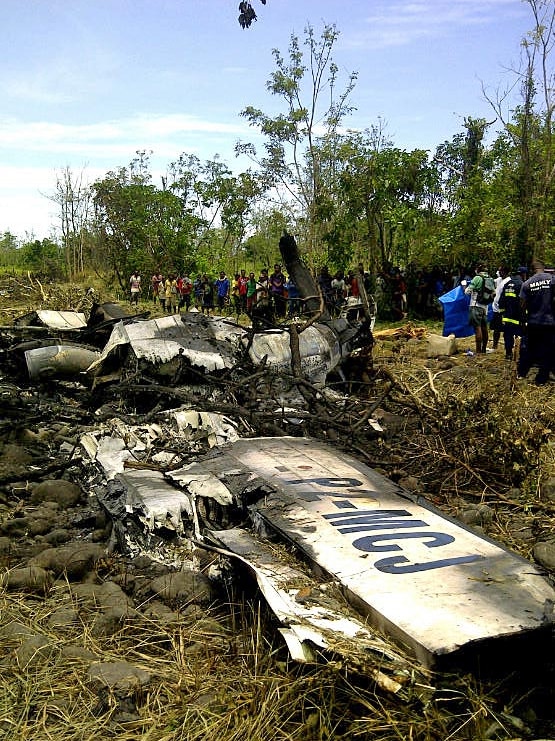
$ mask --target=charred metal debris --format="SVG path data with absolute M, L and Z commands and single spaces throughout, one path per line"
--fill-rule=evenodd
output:
M 225 486 L 225 476 L 217 492 L 206 496 L 202 480 L 189 481 L 187 492 L 183 490 L 184 469 L 207 453 L 247 436 L 316 434 L 345 443 L 347 435 L 359 441 L 382 434 L 366 403 L 348 394 L 350 360 L 363 353 L 371 366 L 372 331 L 370 318 L 352 321 L 345 316 L 333 320 L 317 311 L 311 321 L 283 326 L 245 327 L 226 317 L 206 316 L 196 312 L 152 318 L 147 314 L 131 315 L 119 304 L 95 302 L 88 313 L 39 309 L 17 317 L 10 325 L 0 327 L 0 388 L 3 410 L 0 426 L 4 431 L 39 427 L 52 419 L 68 427 L 67 443 L 48 453 L 48 464 L 28 467 L 25 478 L 30 481 L 77 466 L 82 470 L 81 484 L 109 515 L 113 523 L 111 547 L 130 557 L 142 554 L 182 569 L 200 548 L 221 551 L 221 561 L 229 562 L 231 553 L 223 542 L 208 533 L 229 528 L 243 543 L 258 537 L 251 508 L 272 489 L 253 476 L 230 476 L 231 496 Z M 294 656 L 305 661 L 338 642 L 332 625 L 347 627 L 347 635 L 366 635 L 367 645 L 361 655 L 362 664 L 388 689 L 403 694 L 403 684 L 374 666 L 390 655 L 395 672 L 409 678 L 412 668 L 395 648 L 369 631 L 361 617 L 343 615 L 346 605 L 333 600 L 322 583 L 324 626 L 293 629 L 297 621 L 310 626 L 311 617 L 294 615 L 306 610 L 292 593 L 281 595 L 279 586 L 268 587 L 283 608 L 283 599 L 292 603 L 282 616 L 284 637 Z M 298 562 L 288 576 L 297 582 L 310 580 L 306 567 Z M 270 549 L 257 569 L 278 567 L 269 557 L 273 548 L 260 541 L 256 550 Z M 265 584 L 272 581 L 268 574 L 260 580 Z M 314 596 L 320 588 L 313 581 Z M 205 485 L 214 486 L 213 476 Z M 6 479 L 0 485 L 15 483 Z
M 526 654 L 530 643 L 552 633 L 555 592 L 532 565 L 442 517 L 430 507 L 348 455 L 383 433 L 372 414 L 378 403 L 348 393 L 353 380 L 372 376 L 373 314 L 363 291 L 358 316 L 327 317 L 317 290 L 292 252 L 288 265 L 309 306 L 311 319 L 296 320 L 284 326 L 246 327 L 226 317 L 191 313 L 151 318 L 147 315 L 129 316 L 117 303 L 93 304 L 88 318 L 77 312 L 35 311 L 0 329 L 0 384 L 6 429 L 53 416 L 79 429 L 56 454 L 53 466 L 81 466 L 81 486 L 109 515 L 113 525 L 110 548 L 130 557 L 144 555 L 178 569 L 189 568 L 203 551 L 217 555 L 209 575 L 223 582 L 242 568 L 250 573 L 279 623 L 279 630 L 293 658 L 303 662 L 334 655 L 371 677 L 383 689 L 405 698 L 429 692 L 429 669 L 469 660 L 509 639 Z M 465 604 L 464 621 L 449 606 Z

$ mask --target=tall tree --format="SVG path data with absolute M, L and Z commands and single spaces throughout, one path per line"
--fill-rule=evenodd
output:
M 50 239 L 46 238 L 41 241 L 37 239 L 26 242 L 21 246 L 21 253 L 23 265 L 31 271 L 47 276 L 50 278 L 60 279 L 63 275 L 63 268 L 64 264 L 63 251 L 58 244 Z
M 482 240 L 482 223 L 487 174 L 491 168 L 491 162 L 488 150 L 484 143 L 484 138 L 488 128 L 493 122 L 488 122 L 482 118 L 477 119 L 467 116 L 464 121 L 465 133 L 456 134 L 450 142 L 445 142 L 437 147 L 434 159 L 443 182 L 444 203 L 450 217 L 446 224 L 445 238 L 453 262 L 468 263 L 483 260 L 485 247 Z
M 91 195 L 90 186 L 84 182 L 84 171 L 75 174 L 68 165 L 56 174 L 56 186 L 54 194 L 49 198 L 56 203 L 59 209 L 58 213 L 65 259 L 66 273 L 70 280 L 76 275 L 83 272 L 85 264 L 85 244 L 90 227 L 91 211 Z
M 182 209 L 180 199 L 168 191 L 160 190 L 148 182 L 151 177 L 128 168 L 121 168 L 116 172 L 110 172 L 102 179 L 93 184 L 95 212 L 97 223 L 106 252 L 107 261 L 119 281 L 122 290 L 126 290 L 128 277 L 135 268 L 145 271 L 164 263 L 173 270 L 178 249 Z
M 307 226 L 305 253 L 309 261 L 316 262 L 326 252 L 323 243 L 323 223 L 318 208 L 324 196 L 322 173 L 331 169 L 320 159 L 325 151 L 331 158 L 342 121 L 354 109 L 348 102 L 358 74 L 350 72 L 344 87 L 339 91 L 339 69 L 331 55 L 339 33 L 334 25 L 325 25 L 320 36 L 316 35 L 312 25 L 305 28 L 304 51 L 298 37 L 292 34 L 286 59 L 278 49 L 272 51 L 276 67 L 266 84 L 269 92 L 281 100 L 283 111 L 273 116 L 251 106 L 244 109 L 241 114 L 265 136 L 264 153 L 260 156 L 253 144 L 238 143 L 235 152 L 246 154 L 257 163 L 268 184 L 274 188 L 276 194 L 292 201 L 298 209 Z M 324 150 L 317 145 L 325 139 L 329 146 Z
M 245 258 L 253 270 L 264 266 L 269 267 L 279 259 L 278 246 L 280 238 L 291 222 L 289 217 L 278 210 L 271 208 L 259 208 L 253 213 L 251 222 L 252 234 L 245 240 L 244 247 Z
M 555 106 L 555 75 L 553 71 L 552 56 L 555 39 L 555 3 L 551 0 L 526 0 L 532 14 L 534 26 L 521 42 L 521 66 L 514 71 L 514 82 L 508 88 L 493 95 L 484 90 L 485 95 L 504 127 L 505 133 L 512 145 L 515 156 L 512 206 L 519 215 L 519 227 L 513 238 L 520 262 L 529 262 L 534 254 L 542 258 L 555 258 L 555 249 L 551 226 L 555 212 L 555 147 L 553 125 Z M 520 104 L 515 108 L 507 110 L 506 102 L 515 86 L 519 86 Z
M 264 178 L 249 170 L 236 175 L 218 158 L 201 163 L 199 159 L 192 155 L 183 154 L 169 166 L 168 188 L 178 195 L 181 200 L 189 228 L 189 252 L 200 255 L 203 247 L 210 246 L 210 254 L 206 255 L 208 264 L 218 263 L 223 265 L 230 261 L 236 263 L 239 249 L 248 228 L 250 216 L 266 187 Z
M 17 237 L 6 230 L 0 237 L 0 267 L 13 267 L 18 264 L 19 259 L 18 250 L 19 245 Z
M 216 159 L 202 163 L 195 156 L 183 154 L 168 167 L 168 173 L 162 180 L 162 188 L 152 185 L 147 153 L 140 152 L 130 166 L 108 174 L 93 185 L 96 218 L 110 267 L 115 273 L 123 290 L 131 270 L 137 268 L 144 272 L 160 267 L 167 271 L 192 271 L 200 269 L 226 268 L 237 259 L 238 250 L 246 232 L 250 212 L 260 195 L 263 184 L 255 174 L 249 172 L 233 175 L 224 163 Z
M 405 264 L 411 259 L 411 234 L 415 231 L 417 223 L 425 218 L 433 203 L 432 193 L 436 185 L 433 168 L 429 165 L 427 153 L 423 150 L 406 151 L 393 147 L 381 123 L 368 130 L 344 136 L 336 154 L 334 166 L 337 172 L 337 190 L 333 199 L 335 211 L 333 230 L 326 235 L 335 256 L 334 262 L 342 267 L 351 260 L 353 248 L 357 252 L 356 257 L 374 272 L 395 262 Z

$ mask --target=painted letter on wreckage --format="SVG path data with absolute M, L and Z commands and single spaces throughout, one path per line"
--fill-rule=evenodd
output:
M 294 544 L 319 567 L 339 580 L 351 602 L 368 616 L 370 622 L 402 643 L 427 666 L 438 666 L 440 657 L 452 657 L 470 645 L 482 648 L 499 639 L 512 638 L 547 628 L 553 622 L 552 609 L 555 592 L 534 565 L 436 512 L 430 505 L 420 502 L 372 469 L 324 444 L 304 438 L 259 438 L 240 440 L 222 451 L 223 458 L 196 463 L 220 476 L 230 463 L 271 483 L 274 490 L 256 509 L 269 525 Z

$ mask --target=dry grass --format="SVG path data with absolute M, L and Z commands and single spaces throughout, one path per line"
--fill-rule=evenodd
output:
M 229 615 L 214 615 L 217 624 L 184 620 L 169 626 L 148 619 L 125 628 L 110 638 L 96 638 L 90 628 L 93 615 L 82 611 L 79 624 L 62 631 L 48 630 L 48 621 L 59 600 L 44 600 L 5 593 L 0 598 L 4 654 L 0 676 L 0 738 L 12 741 L 82 741 L 107 739 L 153 741 L 299 741 L 331 739 L 342 741 L 353 739 L 445 741 L 449 739 L 483 739 L 489 727 L 498 727 L 495 738 L 516 738 L 514 726 L 506 718 L 510 709 L 506 690 L 481 686 L 471 677 L 442 677 L 435 693 L 426 703 L 407 703 L 379 693 L 368 680 L 338 663 L 308 667 L 290 664 L 282 646 L 274 643 L 276 634 L 259 605 L 235 605 L 232 632 Z M 90 659 L 63 657 L 61 648 L 70 645 L 82 647 L 103 661 L 126 661 L 150 673 L 153 681 L 136 698 L 136 711 L 127 714 L 115 694 L 107 694 L 101 701 L 86 679 Z M 25 667 L 13 658 L 21 639 L 5 637 L 6 626 L 14 620 L 22 624 L 23 630 L 46 637 L 45 645 Z
M 548 387 L 538 387 L 533 384 L 533 370 L 528 381 L 516 381 L 516 364 L 503 361 L 503 350 L 483 356 L 467 357 L 461 353 L 448 360 L 427 360 L 421 349 L 403 345 L 400 351 L 392 352 L 391 343 L 378 343 L 374 357 L 375 366 L 387 369 L 395 380 L 395 388 L 388 398 L 387 411 L 396 414 L 398 427 L 395 434 L 368 447 L 366 453 L 374 459 L 379 455 L 388 474 L 398 478 L 412 476 L 418 480 L 421 490 L 436 504 L 451 514 L 456 514 L 468 504 L 488 504 L 496 510 L 491 533 L 528 557 L 527 546 L 512 536 L 511 517 L 529 518 L 536 532 L 555 536 L 552 525 L 555 503 L 542 495 L 542 484 L 555 476 L 555 396 Z M 473 338 L 458 341 L 462 351 L 473 344 Z

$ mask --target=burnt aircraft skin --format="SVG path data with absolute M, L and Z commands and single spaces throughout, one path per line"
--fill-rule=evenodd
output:
M 0 361 L 17 370 L 23 370 L 26 366 L 25 352 L 55 346 L 61 346 L 80 347 L 82 339 L 82 332 L 87 327 L 85 315 L 80 312 L 69 311 L 37 310 L 20 316 L 14 320 L 13 325 L 2 327 L 0 334 L 0 343 L 2 347 L 2 353 Z
M 31 381 L 50 379 L 63 379 L 74 378 L 87 384 L 88 380 L 84 375 L 89 366 L 99 357 L 99 348 L 105 345 L 106 339 L 100 317 L 108 316 L 111 308 L 116 317 L 108 321 L 112 324 L 126 319 L 133 321 L 135 317 L 130 317 L 125 310 L 115 304 L 94 304 L 87 321 L 84 312 L 73 311 L 37 310 L 17 317 L 12 326 L 2 328 L 1 341 L 6 345 L 0 356 L 0 361 L 19 375 L 27 375 Z
M 384 690 L 406 701 L 430 696 L 430 676 L 352 611 L 329 580 L 319 581 L 308 573 L 305 566 L 291 558 L 285 545 L 280 547 L 263 536 L 252 532 L 257 507 L 275 492 L 271 484 L 248 471 L 228 470 L 217 477 L 208 472 L 184 466 L 165 474 L 151 468 L 125 468 L 129 462 L 140 464 L 141 455 L 155 440 L 168 436 L 165 424 L 131 427 L 114 418 L 102 429 L 85 433 L 80 442 L 95 466 L 96 472 L 88 480 L 97 500 L 112 519 L 112 541 L 125 555 L 147 554 L 149 558 L 177 569 L 184 568 L 187 561 L 202 560 L 201 551 L 216 552 L 225 557 L 224 573 L 229 577 L 229 563 L 246 568 L 256 580 L 262 595 L 280 623 L 280 630 L 293 660 L 313 663 L 320 660 L 336 660 L 339 655 L 348 661 L 350 668 L 362 673 Z M 203 435 L 218 457 L 224 438 L 239 440 L 225 416 L 179 410 L 170 411 L 168 422 L 173 421 L 180 440 Z M 166 460 L 169 454 L 160 451 L 157 458 Z M 213 575 L 219 580 L 221 564 Z M 239 577 L 244 585 L 244 569 Z
M 536 566 L 435 511 L 426 501 L 414 499 L 396 485 L 349 456 L 338 455 L 326 445 L 304 438 L 242 439 L 208 459 L 188 466 L 174 476 L 186 487 L 184 472 L 192 479 L 201 471 L 219 480 L 233 471 L 265 480 L 275 491 L 253 507 L 269 528 L 299 549 L 312 564 L 340 581 L 353 606 L 367 615 L 370 623 L 398 641 L 427 667 L 448 667 L 477 654 L 496 650 L 508 638 L 514 646 L 524 638 L 546 639 L 552 631 L 555 593 Z
M 231 319 L 217 316 L 208 316 L 192 311 L 182 316 L 172 315 L 141 322 L 122 322 L 115 325 L 99 359 L 87 369 L 96 386 L 113 378 L 120 368 L 125 375 L 125 365 L 135 370 L 139 367 L 166 380 L 178 374 L 183 380 L 183 372 L 189 366 L 206 373 L 216 373 L 243 366 L 246 356 L 255 367 L 264 364 L 272 371 L 287 372 L 291 370 L 291 355 L 288 330 L 279 328 L 256 332 L 241 326 Z M 372 336 L 366 323 L 352 324 L 342 317 L 327 324 L 314 324 L 300 334 L 301 369 L 316 386 L 323 386 L 329 373 L 341 364 L 353 349 L 372 342 Z
M 26 350 L 24 354 L 29 374 L 31 380 L 51 378 L 71 378 L 85 373 L 90 365 L 98 359 L 100 353 L 80 346 L 62 345 L 55 345 Z
M 430 700 L 430 674 L 422 668 L 418 667 L 384 637 L 368 626 L 361 617 L 350 613 L 343 600 L 336 595 L 334 582 L 319 581 L 291 559 L 288 553 L 283 554 L 275 544 L 244 529 L 231 527 L 225 530 L 209 531 L 207 537 L 221 546 L 217 547 L 208 546 L 206 538 L 200 546 L 220 553 L 247 569 L 256 580 L 259 588 L 267 603 L 281 624 L 279 631 L 285 640 L 292 658 L 297 661 L 314 663 L 318 654 L 328 657 L 345 656 L 351 668 L 374 680 L 378 686 L 404 700 Z
M 220 326 L 226 321 L 218 317 L 207 317 L 201 314 L 190 312 L 186 316 L 172 315 L 141 322 L 116 324 L 99 360 L 90 366 L 89 372 L 99 384 L 107 374 L 113 373 L 126 364 L 148 368 L 152 374 L 165 378 L 172 377 L 181 365 L 189 365 L 207 372 L 216 372 L 231 368 L 236 364 L 240 338 L 245 330 L 226 322 L 225 329 Z
M 85 314 L 81 312 L 69 311 L 41 310 L 37 310 L 18 317 L 14 322 L 14 327 L 19 329 L 44 328 L 62 333 L 68 333 L 79 332 L 87 326 Z
M 109 339 L 114 326 L 120 322 L 129 323 L 137 321 L 146 320 L 150 317 L 150 311 L 130 315 L 125 308 L 116 302 L 95 302 L 91 307 L 87 323 L 87 327 L 83 330 L 82 335 L 83 341 L 91 343 L 100 349 L 103 349 Z
M 24 315 L 15 320 L 10 339 L 9 333 L 3 334 L 2 340 L 7 340 L 6 357 L 24 353 L 31 379 L 78 376 L 86 369 L 89 376 L 85 383 L 95 388 L 104 383 L 110 383 L 140 372 L 173 385 L 185 380 L 198 383 L 198 373 L 216 373 L 244 366 L 246 357 L 253 366 L 265 365 L 274 372 L 290 372 L 292 363 L 290 336 L 287 326 L 268 327 L 262 330 L 240 326 L 235 320 L 215 315 L 207 316 L 194 310 L 185 313 L 150 319 L 150 313 L 131 315 L 116 302 L 93 303 L 88 320 L 82 312 L 39 310 Z M 345 315 L 332 320 L 325 312 L 318 321 L 309 323 L 298 335 L 301 372 L 316 386 L 324 387 L 328 374 L 341 365 L 353 350 L 373 344 L 370 321 L 349 321 Z M 297 270 L 302 289 L 317 292 L 311 275 L 305 287 L 302 277 L 308 272 L 302 264 Z M 33 347 L 23 347 L 23 341 L 33 337 Z M 89 364 L 85 360 L 87 353 L 99 351 L 101 356 L 89 356 Z M 59 350 L 39 350 L 57 345 Z M 187 374 L 187 369 L 196 369 L 197 373 Z M 313 295 L 307 303 L 316 301 Z

